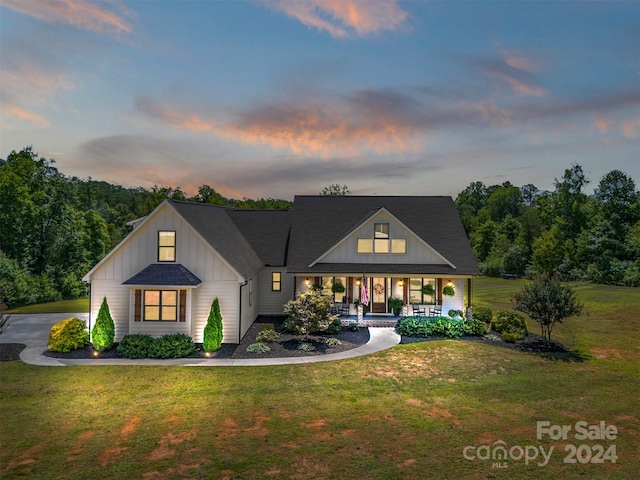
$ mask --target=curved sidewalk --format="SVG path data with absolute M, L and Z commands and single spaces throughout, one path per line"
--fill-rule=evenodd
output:
M 220 359 L 190 358 L 161 360 L 157 359 L 65 359 L 48 357 L 41 354 L 47 349 L 46 344 L 38 343 L 30 344 L 21 352 L 20 357 L 23 362 L 33 365 L 42 366 L 132 365 L 157 366 L 254 366 L 300 364 L 342 360 L 375 353 L 392 347 L 398 344 L 401 338 L 392 327 L 369 327 L 370 339 L 366 344 L 356 348 L 338 353 L 313 356 L 299 357 L 253 359 Z

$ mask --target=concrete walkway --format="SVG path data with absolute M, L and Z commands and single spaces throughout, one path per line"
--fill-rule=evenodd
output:
M 74 316 L 81 319 L 87 320 L 89 314 L 40 314 L 38 315 L 12 315 L 7 329 L 0 337 L 0 343 L 20 343 L 28 345 L 20 354 L 21 361 L 32 365 L 43 366 L 113 365 L 212 366 L 253 366 L 299 364 L 331 361 L 352 358 L 378 352 L 392 347 L 398 344 L 401 338 L 392 327 L 375 327 L 369 328 L 370 338 L 367 344 L 353 349 L 338 353 L 303 357 L 253 359 L 198 359 L 190 358 L 162 360 L 158 359 L 66 359 L 46 357 L 42 353 L 47 350 L 47 341 L 51 326 L 60 320 Z

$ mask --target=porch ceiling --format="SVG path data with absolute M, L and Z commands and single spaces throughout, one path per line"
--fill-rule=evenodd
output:
M 367 275 L 374 274 L 399 275 L 410 275 L 414 274 L 423 276 L 428 275 L 465 275 L 465 273 L 452 268 L 448 265 L 438 264 L 386 264 L 364 263 L 360 264 L 348 263 L 320 263 L 302 270 L 294 270 L 288 269 L 288 273 L 321 274 L 345 274 L 362 275 L 363 273 Z

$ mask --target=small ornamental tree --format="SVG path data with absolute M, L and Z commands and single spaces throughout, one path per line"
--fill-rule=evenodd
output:
M 556 323 L 562 323 L 563 319 L 581 314 L 583 305 L 578 302 L 577 295 L 570 286 L 562 286 L 556 278 L 549 276 L 541 276 L 529 284 L 523 286 L 522 291 L 514 294 L 512 299 L 515 309 L 527 314 L 540 325 L 542 337 L 546 346 L 550 344 L 552 331 Z
M 284 329 L 298 335 L 308 336 L 310 333 L 326 331 L 329 326 L 337 316 L 330 314 L 331 298 L 314 287 L 303 292 L 298 292 L 295 298 L 287 303 L 284 307 L 284 311 L 288 314 L 288 318 L 284 321 L 283 325 Z
M 109 349 L 114 345 L 115 331 L 115 326 L 112 318 L 110 312 L 106 297 L 105 296 L 99 310 L 96 322 L 92 330 L 92 343 L 95 349 L 101 352 Z
M 204 329 L 203 348 L 206 352 L 211 352 L 219 350 L 221 347 L 223 336 L 223 329 L 222 316 L 220 310 L 219 301 L 217 297 L 213 301 L 207 323 Z

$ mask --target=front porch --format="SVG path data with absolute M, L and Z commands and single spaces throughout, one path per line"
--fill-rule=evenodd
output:
M 463 312 L 471 305 L 471 296 L 472 280 L 471 276 L 432 276 L 402 275 L 386 276 L 382 274 L 360 275 L 362 274 L 314 276 L 297 274 L 294 283 L 296 291 L 302 291 L 313 287 L 320 288 L 324 293 L 332 298 L 332 313 L 342 317 L 357 317 L 357 303 L 361 297 L 363 288 L 367 289 L 369 300 L 366 310 L 368 320 L 374 315 L 384 315 L 388 319 L 393 313 L 389 299 L 401 300 L 402 308 L 399 316 L 410 316 L 431 317 L 445 315 L 451 310 L 459 310 Z

